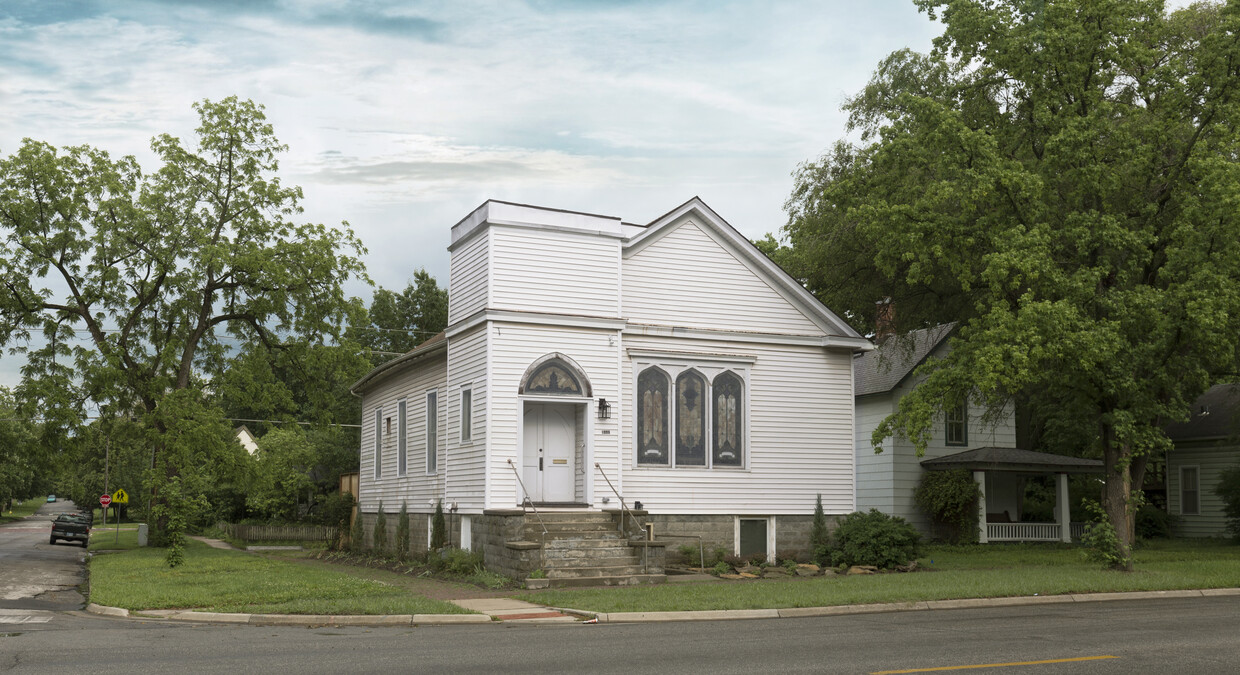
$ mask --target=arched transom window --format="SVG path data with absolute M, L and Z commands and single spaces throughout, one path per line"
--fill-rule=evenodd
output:
M 578 396 L 591 396 L 588 387 L 583 385 L 583 379 L 575 368 L 561 358 L 550 358 L 534 366 L 524 379 L 521 389 L 522 394 L 532 394 Z
M 746 428 L 746 388 L 744 375 L 731 369 L 685 367 L 669 369 L 651 365 L 639 368 L 636 386 L 635 442 L 638 465 L 694 468 L 743 468 L 745 464 Z

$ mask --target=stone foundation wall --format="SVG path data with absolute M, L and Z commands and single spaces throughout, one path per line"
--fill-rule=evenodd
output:
M 669 548 L 673 551 L 684 545 L 696 547 L 698 541 L 694 538 L 675 537 L 669 535 L 698 535 L 702 537 L 702 545 L 708 559 L 716 548 L 724 548 L 730 555 L 736 551 L 738 544 L 735 533 L 735 515 L 689 515 L 651 514 L 640 518 L 645 522 L 654 522 L 655 539 L 665 539 Z M 775 554 L 808 559 L 810 555 L 809 538 L 813 519 L 812 515 L 776 515 L 774 519 L 776 538 Z M 829 529 L 833 530 L 840 516 L 826 516 Z
M 509 546 L 507 542 L 526 541 L 525 514 L 519 510 L 490 510 L 479 516 L 473 516 L 471 524 L 473 550 L 482 552 L 486 568 L 490 571 L 517 579 L 525 579 L 536 569 L 541 567 L 541 548 L 514 548 Z
M 433 514 L 421 513 L 409 513 L 410 544 L 408 553 L 413 556 L 427 552 L 430 532 L 430 524 Z M 450 547 L 460 547 L 460 518 L 459 514 L 445 513 L 446 538 Z M 374 528 L 378 513 L 359 513 L 357 517 L 362 518 L 365 548 L 374 549 Z M 394 549 L 396 545 L 396 535 L 399 522 L 399 512 L 389 512 L 385 511 L 387 540 L 389 549 Z

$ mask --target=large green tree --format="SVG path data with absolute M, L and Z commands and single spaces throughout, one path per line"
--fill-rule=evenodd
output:
M 163 457 L 163 438 L 214 445 L 216 432 L 188 419 L 189 431 L 168 428 L 184 419 L 157 411 L 171 393 L 200 391 L 222 372 L 234 347 L 257 344 L 272 352 L 331 344 L 358 305 L 346 299 L 341 285 L 350 277 L 363 276 L 362 247 L 346 223 L 338 227 L 295 222 L 303 192 L 278 179 L 278 157 L 287 147 L 278 142 L 259 105 L 234 98 L 194 104 L 200 120 L 193 148 L 168 135 L 157 136 L 150 145 L 161 166 L 147 175 L 132 156 L 117 158 L 88 145 L 59 149 L 28 138 L 13 155 L 0 159 L 0 232 L 6 252 L 0 260 L 0 346 L 41 333 L 45 345 L 30 350 L 24 376 L 32 400 L 50 416 L 99 404 L 121 416 L 135 415 L 151 426 L 154 445 L 153 465 L 164 470 L 164 481 L 178 478 L 192 452 Z M 175 409 L 193 409 L 197 419 L 205 416 L 201 394 L 185 393 L 174 400 Z M 202 483 L 189 476 L 176 484 L 181 493 Z
M 447 324 L 448 296 L 447 290 L 438 286 L 437 281 L 423 269 L 418 269 L 403 291 L 397 292 L 382 288 L 376 288 L 365 320 L 349 330 L 350 336 L 372 353 L 372 363 L 377 364 L 410 350 L 445 328 Z
M 875 435 L 902 434 L 923 448 L 938 414 L 968 397 L 996 407 L 1020 396 L 1050 420 L 1062 448 L 1095 453 L 1106 463 L 1102 502 L 1129 567 L 1133 520 L 1146 461 L 1169 447 L 1162 425 L 1187 418 L 1192 400 L 1215 382 L 1236 377 L 1240 333 L 1240 4 L 1198 4 L 1169 14 L 1159 0 L 916 0 L 919 7 L 945 26 L 928 55 L 899 51 L 882 62 L 867 88 L 846 105 L 860 142 L 838 145 L 833 152 L 801 168 L 789 205 L 788 248 L 772 251 L 830 305 L 842 309 L 860 328 L 873 327 L 875 301 L 893 298 L 897 322 L 908 328 L 951 319 L 961 322 L 950 356 L 923 367 L 924 381 Z

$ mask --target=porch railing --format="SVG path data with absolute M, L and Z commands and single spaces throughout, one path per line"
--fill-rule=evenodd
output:
M 987 523 L 987 537 L 989 541 L 1061 541 L 1061 526 L 1057 523 L 1022 523 Z M 1083 531 L 1083 523 L 1070 523 L 1069 530 L 1072 540 L 1079 540 Z
M 512 460 L 508 458 L 507 463 L 513 471 L 515 476 L 522 491 L 523 498 L 521 504 L 523 510 L 528 506 L 534 513 L 543 532 L 544 543 L 548 531 L 537 509 L 530 498 L 521 478 L 520 473 Z

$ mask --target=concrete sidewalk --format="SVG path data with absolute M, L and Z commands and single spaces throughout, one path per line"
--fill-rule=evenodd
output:
M 1240 596 L 1240 588 L 1156 591 L 989 598 L 798 608 L 604 613 L 548 607 L 509 598 L 492 598 L 453 601 L 456 605 L 482 613 L 465 615 L 349 615 L 339 616 L 317 615 L 230 614 L 177 610 L 156 610 L 136 612 L 93 604 L 87 606 L 86 611 L 105 616 L 232 624 L 309 626 L 395 626 L 506 623 L 570 623 L 580 621 L 582 617 L 592 617 L 588 623 L 622 623 L 794 618 L 849 615 L 891 612 L 1036 605 L 1166 598 Z

